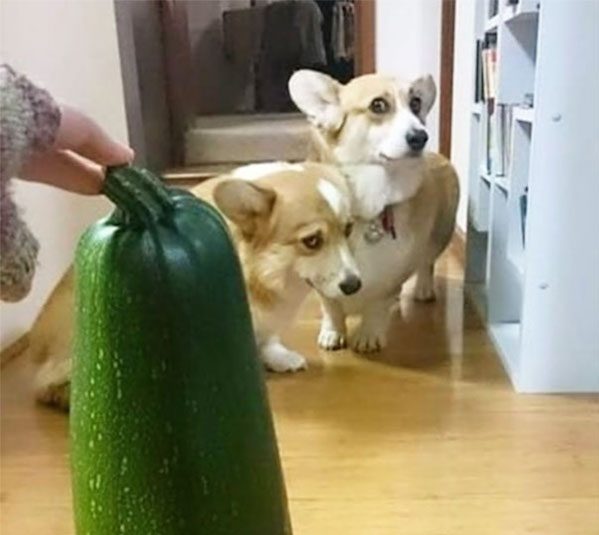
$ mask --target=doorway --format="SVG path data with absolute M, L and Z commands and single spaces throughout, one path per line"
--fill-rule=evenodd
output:
M 355 76 L 356 36 L 356 4 L 353 0 L 222 0 L 218 2 L 187 2 L 187 11 L 192 67 L 190 72 L 196 79 L 192 105 L 194 117 L 185 137 L 184 163 L 188 166 L 205 166 L 277 159 L 286 160 L 300 160 L 306 157 L 306 143 L 309 133 L 305 120 L 297 111 L 289 95 L 287 84 L 290 77 L 297 69 L 307 68 L 327 73 L 344 84 Z
M 220 0 L 216 1 L 164 0 L 141 2 L 127 0 L 117 3 L 117 18 L 129 121 L 142 150 L 138 151 L 151 166 L 161 169 L 183 166 L 218 171 L 222 165 L 277 159 L 298 160 L 305 158 L 308 133 L 306 121 L 296 110 L 288 95 L 287 82 L 293 71 L 302 68 L 311 68 L 328 74 L 344 83 L 357 75 L 374 70 L 374 0 Z M 162 72 L 164 80 L 147 85 L 151 72 Z M 168 110 L 156 105 L 162 99 Z M 168 158 L 163 157 L 168 144 Z

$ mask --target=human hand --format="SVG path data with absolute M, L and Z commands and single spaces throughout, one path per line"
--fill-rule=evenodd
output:
M 135 156 L 132 149 L 111 139 L 95 121 L 76 109 L 66 106 L 61 106 L 61 120 L 53 147 L 46 151 L 34 154 L 24 165 L 19 178 L 48 184 L 62 189 L 81 194 L 92 195 L 100 193 L 105 173 L 105 167 L 130 163 Z

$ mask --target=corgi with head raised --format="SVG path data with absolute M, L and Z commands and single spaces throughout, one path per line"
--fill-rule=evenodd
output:
M 315 160 L 335 165 L 345 175 L 352 195 L 352 213 L 356 219 L 355 230 L 350 239 L 362 278 L 362 289 L 358 295 L 333 299 L 323 296 L 323 320 L 319 341 L 322 347 L 332 349 L 344 347 L 347 337 L 345 319 L 348 314 L 360 315 L 361 321 L 350 342 L 353 349 L 360 352 L 376 351 L 385 347 L 391 308 L 403 284 L 412 274 L 417 273 L 415 297 L 420 300 L 432 300 L 434 296 L 434 263 L 453 235 L 459 192 L 458 177 L 450 162 L 442 156 L 425 151 L 429 136 L 426 126 L 426 118 L 436 99 L 436 89 L 432 77 L 425 76 L 410 82 L 376 74 L 361 76 L 343 85 L 323 73 L 301 69 L 290 78 L 289 89 L 293 100 L 312 125 Z

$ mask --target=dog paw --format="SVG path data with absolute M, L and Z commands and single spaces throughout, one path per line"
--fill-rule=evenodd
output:
M 38 388 L 36 392 L 36 397 L 37 401 L 43 404 L 55 407 L 65 411 L 69 411 L 70 399 L 70 384 L 68 383 L 56 384 L 49 384 Z
M 318 339 L 318 343 L 319 347 L 325 350 L 333 351 L 342 349 L 347 347 L 347 342 L 346 335 L 337 331 L 333 330 L 326 329 L 322 329 L 319 334 Z
M 307 362 L 305 358 L 297 352 L 291 351 L 281 346 L 270 349 L 267 354 L 263 355 L 263 360 L 266 367 L 269 371 L 280 373 L 296 372 L 307 368 Z
M 371 353 L 381 351 L 386 345 L 386 337 L 383 333 L 370 331 L 359 329 L 351 339 L 351 348 L 358 353 Z
M 70 355 L 66 354 L 64 355 L 52 355 L 41 365 L 37 371 L 34 383 L 34 389 L 36 400 L 43 404 L 52 406 L 63 410 L 68 411 L 70 402 L 70 372 L 71 362 Z

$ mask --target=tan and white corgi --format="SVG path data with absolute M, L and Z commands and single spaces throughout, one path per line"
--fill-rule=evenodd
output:
M 452 238 L 459 195 L 458 177 L 450 162 L 441 155 L 424 152 L 428 137 L 425 120 L 435 100 L 436 90 L 433 80 L 429 75 L 408 83 L 389 77 L 374 74 L 361 76 L 343 85 L 324 74 L 302 69 L 293 75 L 289 83 L 291 97 L 312 124 L 315 159 L 334 165 L 345 174 L 352 196 L 352 213 L 357 217 L 350 242 L 362 278 L 362 289 L 357 295 L 332 297 L 322 295 L 323 318 L 319 338 L 319 345 L 326 349 L 339 349 L 347 344 L 346 315 L 358 315 L 362 319 L 350 342 L 351 347 L 358 352 L 377 351 L 385 347 L 392 307 L 403 284 L 412 274 L 417 273 L 415 297 L 420 300 L 434 299 L 434 262 Z
M 330 299 L 357 293 L 361 287 L 360 273 L 349 247 L 348 238 L 352 230 L 350 195 L 343 177 L 335 167 L 315 163 L 291 164 L 281 162 L 247 165 L 237 169 L 227 178 L 209 181 L 192 190 L 195 194 L 208 200 L 213 198 L 215 204 L 231 222 L 243 269 L 256 336 L 261 356 L 267 368 L 278 372 L 294 371 L 305 367 L 305 358 L 282 346 L 277 335 L 290 325 L 311 287 Z
M 361 284 L 359 271 L 349 248 L 347 237 L 351 231 L 350 197 L 344 178 L 334 167 L 313 163 L 297 164 L 270 163 L 245 166 L 234 170 L 230 175 L 209 180 L 192 190 L 195 195 L 212 203 L 225 215 L 238 249 L 247 290 L 260 357 L 268 369 L 279 372 L 298 371 L 306 366 L 304 357 L 282 345 L 278 336 L 291 322 L 311 288 L 330 299 L 359 292 Z M 30 354 L 39 367 L 35 386 L 37 400 L 68 408 L 74 299 L 73 275 L 71 268 L 57 286 L 45 304 L 30 333 Z

